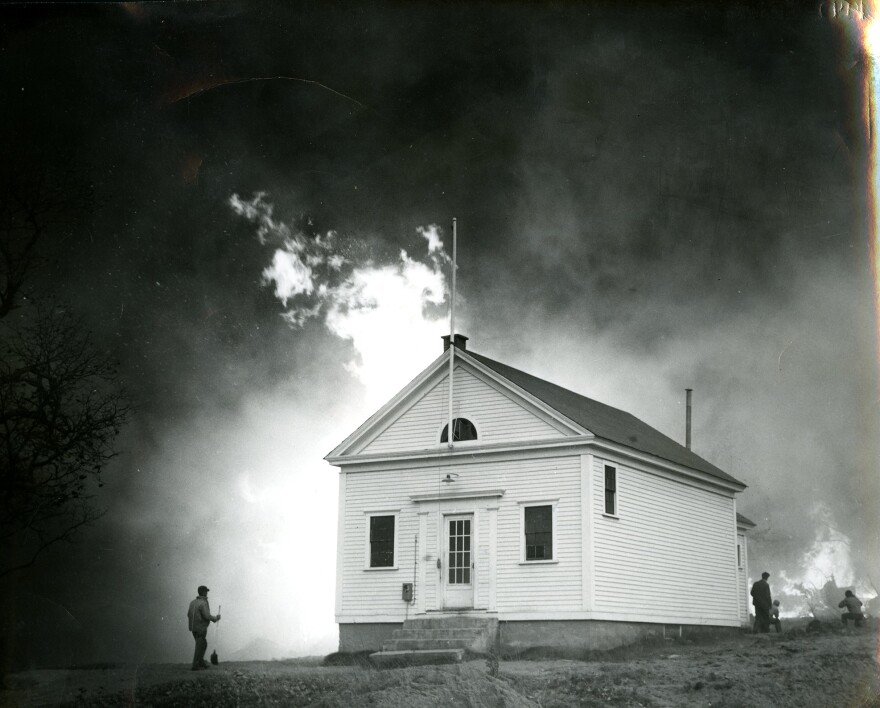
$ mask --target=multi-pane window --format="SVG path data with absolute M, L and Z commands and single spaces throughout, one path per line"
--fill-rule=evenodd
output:
M 453 430 L 453 442 L 461 441 L 476 440 L 478 437 L 476 428 L 470 420 L 463 418 L 456 418 L 452 420 Z M 448 423 L 443 429 L 441 436 L 441 443 L 448 442 Z
M 553 525 L 552 521 L 553 511 L 552 505 L 543 505 L 541 506 L 528 506 L 524 508 L 525 557 L 526 561 L 537 560 L 553 560 Z
M 370 560 L 369 567 L 373 568 L 388 567 L 394 567 L 395 516 L 391 515 L 369 516 L 369 528 Z
M 471 580 L 471 519 L 449 519 L 449 541 L 448 562 L 449 584 L 470 584 Z
M 605 466 L 605 514 L 617 515 L 617 481 L 616 468 L 609 466 Z

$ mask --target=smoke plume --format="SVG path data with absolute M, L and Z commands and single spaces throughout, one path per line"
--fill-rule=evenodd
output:
M 333 231 L 315 233 L 313 221 L 306 217 L 292 224 L 276 219 L 273 206 L 261 191 L 247 202 L 234 193 L 229 200 L 230 207 L 238 214 L 256 225 L 256 235 L 260 243 L 274 248 L 270 264 L 262 272 L 262 283 L 272 289 L 284 308 L 282 316 L 293 328 L 302 328 L 311 320 L 319 321 L 334 335 L 351 343 L 354 356 L 344 365 L 365 387 L 369 405 L 379 405 L 401 388 L 440 352 L 437 340 L 445 332 L 448 290 L 444 268 L 450 267 L 450 259 L 444 250 L 441 229 L 435 224 L 418 228 L 417 233 L 425 240 L 426 252 L 420 257 L 411 256 L 402 248 L 394 262 L 357 261 L 344 255 L 344 237 Z

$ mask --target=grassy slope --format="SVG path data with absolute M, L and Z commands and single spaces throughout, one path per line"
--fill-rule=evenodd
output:
M 511 706 L 654 706 L 843 707 L 852 706 L 880 708 L 874 631 L 835 631 L 818 634 L 748 635 L 716 642 L 651 644 L 589 660 L 548 656 L 502 661 L 497 677 L 490 674 L 488 662 L 480 659 L 459 665 L 378 670 L 361 667 L 320 667 L 311 662 L 248 662 L 224 664 L 205 672 L 189 672 L 181 665 L 118 667 L 64 672 L 63 683 L 39 683 L 47 672 L 33 672 L 18 676 L 19 690 L 0 695 L 8 706 L 241 706 Z M 125 689 L 115 680 L 123 677 Z

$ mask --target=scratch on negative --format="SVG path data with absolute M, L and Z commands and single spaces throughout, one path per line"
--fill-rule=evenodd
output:
M 194 90 L 169 102 L 176 103 L 182 100 L 186 100 L 199 95 L 216 88 L 234 84 L 254 82 L 280 80 L 291 81 L 314 85 L 352 102 L 363 108 L 368 108 L 365 104 L 352 97 L 342 93 L 318 81 L 296 77 L 279 75 L 268 77 L 253 77 L 238 79 L 233 79 L 222 81 L 212 85 Z
M 781 371 L 781 359 L 785 352 L 791 345 L 794 341 L 796 340 L 792 339 L 785 345 L 779 355 L 778 360 L 778 371 L 782 372 Z

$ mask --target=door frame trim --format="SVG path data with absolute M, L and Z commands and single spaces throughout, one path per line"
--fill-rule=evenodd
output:
M 478 516 L 476 507 L 464 510 L 455 510 L 445 511 L 441 509 L 439 515 L 440 534 L 438 538 L 442 544 L 442 565 L 440 577 L 439 600 L 438 607 L 444 611 L 474 610 L 477 605 L 477 553 L 479 536 L 478 531 Z M 464 517 L 469 515 L 471 522 L 471 600 L 471 605 L 462 607 L 446 607 L 446 593 L 449 586 L 448 579 L 448 566 L 449 538 L 447 524 L 447 520 L 452 517 Z

